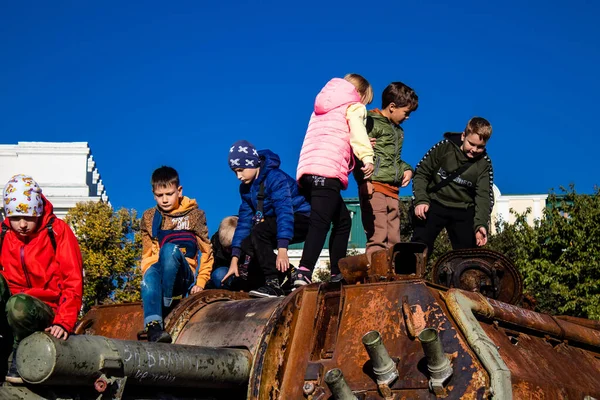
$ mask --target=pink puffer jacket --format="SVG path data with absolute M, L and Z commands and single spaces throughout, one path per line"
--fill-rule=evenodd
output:
M 343 79 L 335 78 L 330 80 L 316 97 L 314 108 L 303 143 L 297 171 L 297 181 L 304 175 L 317 175 L 329 178 L 336 178 L 340 180 L 345 190 L 348 184 L 348 176 L 351 170 L 352 152 L 350 141 L 350 131 L 346 117 L 347 106 L 360 102 L 360 96 L 352 83 Z

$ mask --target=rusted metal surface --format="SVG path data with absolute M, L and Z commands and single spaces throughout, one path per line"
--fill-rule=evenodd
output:
M 348 286 L 312 285 L 304 288 L 298 293 L 274 316 L 278 318 L 271 332 L 266 332 L 262 374 L 260 382 L 250 380 L 254 388 L 249 397 L 253 399 L 304 399 L 304 388 L 309 387 L 314 392 L 324 393 L 323 398 L 332 395 L 324 382 L 324 373 L 333 368 L 341 368 L 349 386 L 362 399 L 379 399 L 389 396 L 379 388 L 368 355 L 361 340 L 362 335 L 372 330 L 379 331 L 390 355 L 396 362 L 400 377 L 390 387 L 391 393 L 398 398 L 436 398 L 428 389 L 427 366 L 421 344 L 407 335 L 401 304 L 402 296 L 407 296 L 413 314 L 412 318 L 417 332 L 427 327 L 438 328 L 447 353 L 451 354 L 457 370 L 463 372 L 455 379 L 451 377 L 446 394 L 449 398 L 481 398 L 486 391 L 487 381 L 486 373 L 445 314 L 443 306 L 433 294 L 434 290 L 428 287 L 420 280 Z M 294 310 L 300 300 L 302 306 Z
M 420 243 L 398 243 L 391 248 L 378 251 L 372 254 L 370 261 L 366 254 L 349 257 L 340 260 L 339 265 L 341 271 L 347 283 L 351 284 L 358 283 L 375 283 L 385 281 L 420 278 L 424 276 L 426 265 L 426 246 Z
M 495 344 L 502 359 L 510 369 L 514 398 L 532 398 L 558 399 L 581 398 L 588 395 L 598 398 L 600 394 L 600 331 L 545 315 L 487 298 L 477 293 L 462 292 L 479 305 L 473 309 L 475 313 L 480 315 L 480 324 L 487 336 Z
M 141 302 L 110 305 L 105 305 L 93 307 L 78 323 L 75 329 L 75 334 L 86 334 L 104 336 L 110 338 L 129 340 L 137 340 L 137 334 L 143 327 L 143 310 Z
M 569 316 L 565 316 L 559 315 L 561 316 L 555 316 L 556 319 L 558 319 L 566 321 L 593 329 L 598 330 L 600 330 L 600 321 L 587 319 L 576 317 Z
M 509 259 L 497 252 L 485 249 L 468 249 L 451 251 L 441 256 L 433 267 L 432 276 L 434 283 L 440 284 L 450 288 L 454 287 L 468 291 L 479 292 L 488 297 L 511 304 L 517 304 L 521 302 L 523 289 L 521 276 Z
M 328 400 L 333 398 L 324 378 L 328 371 L 339 367 L 352 393 L 360 400 L 389 399 L 473 399 L 502 398 L 493 392 L 498 375 L 478 347 L 484 342 L 491 348 L 492 360 L 505 367 L 501 372 L 508 383 L 506 398 L 581 399 L 588 396 L 600 399 L 600 323 L 571 317 L 555 317 L 537 313 L 509 304 L 520 299 L 521 279 L 507 259 L 493 252 L 474 250 L 453 252 L 442 258 L 436 267 L 437 284 L 423 281 L 426 257 L 424 244 L 404 243 L 376 253 L 369 259 L 364 255 L 342 259 L 340 268 L 348 284 L 315 284 L 306 286 L 283 298 L 251 299 L 247 294 L 218 290 L 206 290 L 182 300 L 165 319 L 165 327 L 173 336 L 175 344 L 216 348 L 241 349 L 251 356 L 250 377 L 247 384 L 234 393 L 216 389 L 205 395 L 211 399 Z M 78 325 L 77 333 L 135 340 L 137 332 L 144 327 L 141 303 L 127 305 L 95 307 Z M 437 330 L 445 355 L 450 360 L 453 373 L 449 380 L 436 383 L 436 396 L 429 386 L 431 376 L 418 335 L 427 327 Z M 396 380 L 378 379 L 361 338 L 369 331 L 378 331 L 399 376 Z M 471 319 L 482 342 L 477 343 L 458 319 L 456 305 L 447 299 L 458 293 L 467 300 Z M 165 396 L 175 399 L 194 398 L 196 394 L 162 386 Z M 130 398 L 163 398 L 163 394 L 135 386 L 137 391 Z M 60 394 L 41 398 L 77 398 Z M 447 284 L 468 290 L 448 289 L 439 285 Z M 450 279 L 442 272 L 457 272 Z M 83 388 L 98 393 L 92 386 Z
M 179 335 L 187 326 L 192 317 L 206 306 L 218 302 L 237 300 L 246 300 L 250 298 L 247 293 L 239 292 L 235 292 L 224 290 L 205 290 L 184 299 L 165 317 L 165 330 L 169 332 L 174 342 L 177 343 Z

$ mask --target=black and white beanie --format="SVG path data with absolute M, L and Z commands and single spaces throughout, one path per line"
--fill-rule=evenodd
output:
M 230 149 L 228 157 L 229 165 L 231 169 L 242 168 L 258 168 L 260 165 L 260 160 L 258 152 L 254 146 L 249 142 L 245 140 L 239 140 L 232 145 Z

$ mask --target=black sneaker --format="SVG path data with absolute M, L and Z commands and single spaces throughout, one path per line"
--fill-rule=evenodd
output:
M 16 349 L 15 349 L 12 354 L 12 358 L 10 364 L 10 365 L 5 378 L 5 381 L 10 383 L 13 384 L 23 384 L 23 380 L 18 372 L 16 362 Z
M 147 338 L 149 342 L 171 343 L 172 341 L 170 334 L 164 331 L 159 321 L 152 321 L 146 325 L 147 331 Z
M 339 273 L 337 274 L 333 274 L 330 279 L 329 282 L 332 283 L 346 283 L 342 274 L 343 273 Z
M 268 280 L 266 284 L 258 289 L 250 291 L 249 295 L 256 297 L 279 297 L 284 296 L 284 292 L 281 288 L 278 280 Z
M 298 288 L 302 286 L 307 285 L 312 283 L 311 279 L 310 279 L 312 275 L 312 271 L 304 267 L 300 267 L 296 269 L 295 269 L 293 273 L 292 278 L 293 284 L 295 288 Z

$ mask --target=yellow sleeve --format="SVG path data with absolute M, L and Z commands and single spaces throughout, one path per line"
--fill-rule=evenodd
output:
M 350 106 L 349 106 L 346 112 L 346 118 L 348 122 L 350 130 L 350 140 L 351 146 L 356 157 L 364 163 L 373 163 L 374 152 L 369 140 L 365 125 L 366 121 L 367 111 L 365 105 L 360 103 L 356 103 Z
M 202 210 L 200 213 L 200 222 L 195 232 L 200 252 L 201 252 L 200 265 L 196 281 L 196 285 L 204 288 L 210 278 L 213 268 L 214 260 L 213 251 L 208 232 L 205 214 Z
M 143 273 L 152 265 L 158 261 L 158 251 L 154 250 L 155 245 L 152 239 L 149 225 L 148 220 L 152 220 L 154 214 L 150 211 L 148 211 L 143 214 L 141 221 L 140 229 L 142 237 L 142 246 L 141 267 Z

